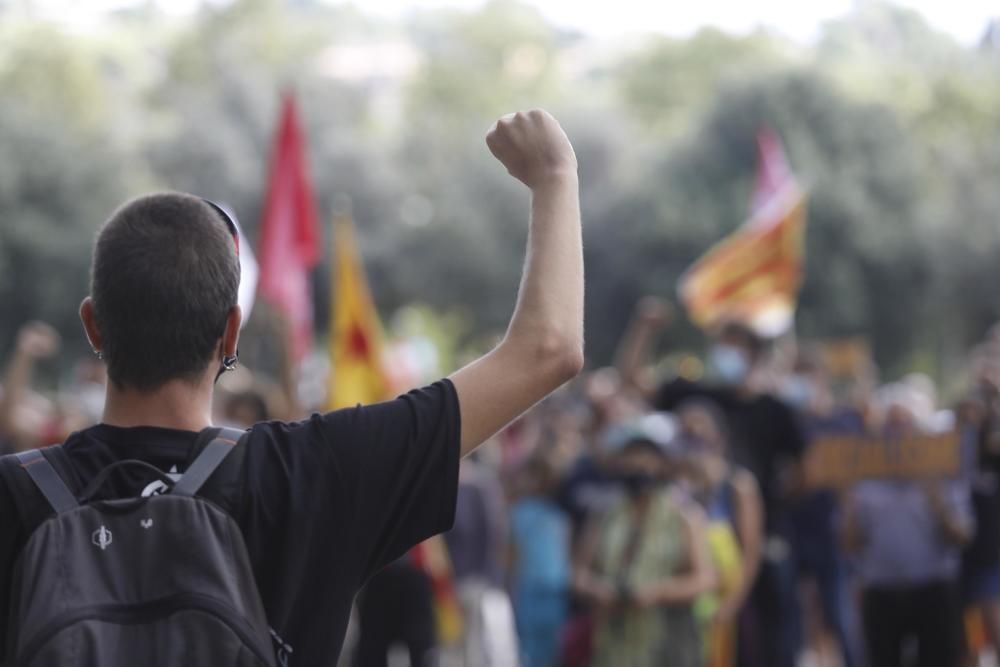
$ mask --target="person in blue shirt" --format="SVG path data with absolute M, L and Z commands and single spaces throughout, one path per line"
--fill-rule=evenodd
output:
M 570 576 L 570 520 L 553 499 L 557 476 L 550 463 L 539 455 L 527 460 L 520 474 L 520 496 L 511 508 L 512 556 L 512 588 L 516 622 L 524 667 L 543 667 L 557 664 L 560 633 L 567 619 Z

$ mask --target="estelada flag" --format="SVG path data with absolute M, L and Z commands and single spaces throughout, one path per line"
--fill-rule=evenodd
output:
M 327 406 L 329 410 L 381 401 L 390 397 L 391 389 L 383 366 L 384 352 L 384 334 L 373 302 L 355 238 L 353 224 L 349 217 L 339 216 L 334 222 L 334 250 L 335 267 L 332 273 L 332 323 L 330 346 L 330 358 L 331 370 Z
M 713 330 L 726 321 L 737 321 L 747 324 L 766 337 L 778 336 L 791 329 L 804 266 L 804 234 L 806 219 L 806 196 L 792 174 L 778 137 L 768 129 L 762 129 L 757 136 L 758 158 L 755 187 L 751 198 L 750 217 L 743 225 L 708 251 L 681 277 L 679 294 L 693 322 L 705 330 Z
M 280 122 L 274 137 L 268 185 L 260 236 L 258 294 L 279 310 L 289 323 L 293 358 L 300 361 L 312 346 L 313 324 L 312 296 L 310 275 L 319 258 L 319 231 L 313 193 L 307 166 L 304 137 L 300 125 L 293 96 L 287 93 L 283 98 Z

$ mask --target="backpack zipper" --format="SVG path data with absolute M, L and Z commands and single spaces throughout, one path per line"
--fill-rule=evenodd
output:
M 20 658 L 13 664 L 29 664 L 37 652 L 58 632 L 73 624 L 85 620 L 98 620 L 121 625 L 143 624 L 183 610 L 195 610 L 204 612 L 221 621 L 235 633 L 262 665 L 272 665 L 273 661 L 266 657 L 270 651 L 260 649 L 258 639 L 246 625 L 246 620 L 239 616 L 228 606 L 213 598 L 195 593 L 183 593 L 134 604 L 112 603 L 86 606 L 60 614 L 44 625 L 20 651 Z

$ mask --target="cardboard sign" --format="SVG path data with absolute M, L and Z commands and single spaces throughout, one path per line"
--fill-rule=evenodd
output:
M 833 378 L 863 378 L 871 365 L 872 355 L 870 345 L 867 340 L 860 338 L 846 338 L 820 342 L 820 352 L 825 367 Z
M 807 487 L 815 488 L 846 486 L 867 479 L 913 479 L 957 476 L 961 469 L 961 438 L 957 432 L 938 435 L 916 436 L 893 440 L 861 436 L 825 437 L 813 443 L 806 455 L 804 463 Z

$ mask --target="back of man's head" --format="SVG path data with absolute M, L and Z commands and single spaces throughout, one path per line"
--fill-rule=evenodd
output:
M 116 211 L 99 232 L 93 255 L 91 282 L 95 319 L 110 380 L 121 388 L 151 391 L 174 379 L 196 382 L 212 361 L 232 308 L 236 305 L 240 276 L 236 245 L 223 215 L 202 199 L 181 193 L 165 193 L 139 197 Z

